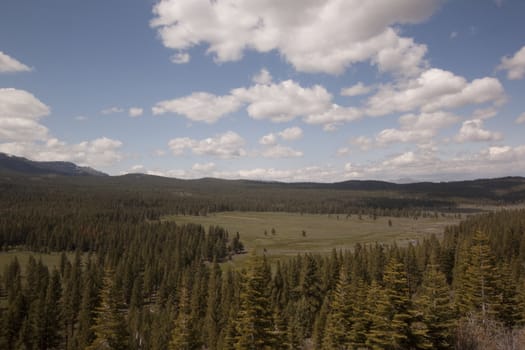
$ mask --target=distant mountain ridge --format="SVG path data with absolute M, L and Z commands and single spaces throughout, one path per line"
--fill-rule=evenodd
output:
M 30 160 L 26 158 L 0 153 L 0 171 L 4 172 L 17 173 L 29 175 L 51 175 L 74 176 L 108 176 L 108 175 L 92 168 L 79 166 L 71 162 L 55 161 L 42 161 L 42 162 Z
M 104 173 L 88 167 L 82 167 L 70 162 L 39 162 L 16 156 L 0 153 L 0 174 L 20 175 L 19 178 L 10 176 L 11 181 L 25 181 L 23 176 L 36 176 L 45 177 L 55 182 L 51 177 L 55 176 L 60 184 L 71 183 L 138 189 L 146 189 L 153 191 L 161 190 L 179 195 L 217 196 L 221 197 L 228 196 L 232 193 L 240 193 L 244 196 L 251 196 L 258 197 L 267 192 L 289 193 L 292 197 L 303 191 L 334 191 L 338 193 L 351 193 L 355 196 L 365 198 L 367 203 L 373 206 L 377 198 L 396 198 L 396 201 L 405 200 L 410 202 L 441 199 L 447 201 L 453 201 L 459 198 L 468 200 L 481 199 L 494 201 L 525 202 L 525 177 L 509 177 L 443 182 L 424 182 L 400 183 L 372 180 L 350 180 L 330 183 L 308 182 L 287 182 L 238 179 L 203 178 L 199 179 L 181 179 L 134 173 L 117 176 L 110 176 Z

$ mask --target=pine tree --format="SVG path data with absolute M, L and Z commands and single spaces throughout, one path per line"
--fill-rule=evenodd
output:
M 364 281 L 356 278 L 354 278 L 352 282 L 352 301 L 354 305 L 353 310 L 353 314 L 351 320 L 351 328 L 348 336 L 351 347 L 355 349 L 365 348 L 366 345 L 367 335 L 370 325 L 370 321 L 367 316 L 370 313 L 371 307 L 375 304 L 367 303 L 368 286 Z
M 321 284 L 321 278 L 319 274 L 319 266 L 314 256 L 308 255 L 305 258 L 304 264 L 302 270 L 300 284 L 300 303 L 298 303 L 298 310 L 303 336 L 308 339 L 311 335 L 316 315 L 322 305 L 323 298 Z
M 103 279 L 103 283 L 100 295 L 100 305 L 95 310 L 95 322 L 92 328 L 95 338 L 87 350 L 99 350 L 103 349 L 122 350 L 128 349 L 128 339 L 129 335 L 126 326 L 124 317 L 119 309 L 120 302 L 120 298 L 112 280 L 113 274 L 110 270 L 106 270 Z
M 324 338 L 325 339 L 330 341 L 330 346 L 324 348 L 343 349 L 347 349 L 350 345 L 349 335 L 352 324 L 351 322 L 353 314 L 352 296 L 350 279 L 346 268 L 343 264 L 340 271 L 338 280 L 334 291 L 326 326 Z
M 52 272 L 46 293 L 45 300 L 45 320 L 43 332 L 42 347 L 44 349 L 50 349 L 57 348 L 61 341 L 61 329 L 59 320 L 60 320 L 61 309 L 60 300 L 62 291 L 60 273 L 56 269 Z
M 463 315 L 469 312 L 479 313 L 483 323 L 497 313 L 496 285 L 497 275 L 497 271 L 494 264 L 494 259 L 490 248 L 487 234 L 479 230 L 474 234 L 470 248 L 464 276 L 459 282 L 462 283 L 458 289 L 458 306 L 460 311 Z
M 271 278 L 270 270 L 266 260 L 259 257 L 253 256 L 250 263 L 249 269 L 244 280 L 240 296 L 241 300 L 240 311 L 239 310 L 237 332 L 239 336 L 235 345 L 235 349 L 243 350 L 246 349 L 263 349 L 271 346 L 273 342 L 272 337 L 272 313 L 269 287 Z
M 190 350 L 194 348 L 194 342 L 192 338 L 190 300 L 190 296 L 188 290 L 188 284 L 186 277 L 180 289 L 180 293 L 177 317 L 175 321 L 175 325 L 171 334 L 171 338 L 169 344 L 169 350 Z
M 436 265 L 428 265 L 424 274 L 422 284 L 415 300 L 415 304 L 418 314 L 428 330 L 428 337 L 432 344 L 432 349 L 450 349 L 452 345 L 452 338 L 455 325 L 455 316 L 454 308 L 451 301 L 450 290 L 446 281 L 446 276 L 438 270 Z
M 376 308 L 370 313 L 372 323 L 370 331 L 368 335 L 368 343 L 375 349 L 430 349 L 431 345 L 427 338 L 427 332 L 426 327 L 422 324 L 416 323 L 413 313 L 408 286 L 407 276 L 404 264 L 400 262 L 394 256 L 386 266 L 383 278 L 385 286 L 382 290 L 377 284 L 372 286 L 370 293 L 372 297 L 376 298 Z
M 218 327 L 220 320 L 220 302 L 221 296 L 220 294 L 221 290 L 220 286 L 221 276 L 221 270 L 215 258 L 214 259 L 207 288 L 208 292 L 206 304 L 207 305 L 203 331 L 204 333 L 205 342 L 209 350 L 215 350 L 217 346 L 219 331 Z

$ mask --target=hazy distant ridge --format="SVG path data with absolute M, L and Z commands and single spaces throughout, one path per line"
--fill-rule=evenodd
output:
M 66 162 L 56 161 L 57 162 L 47 161 L 43 162 L 33 161 L 22 157 L 12 156 L 4 153 L 0 153 L 0 171 L 20 173 L 30 175 L 53 175 L 76 176 L 108 176 L 107 174 L 88 167 L 82 167 L 70 162 Z

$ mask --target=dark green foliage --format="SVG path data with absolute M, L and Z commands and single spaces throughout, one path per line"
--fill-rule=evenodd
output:
M 0 196 L 0 235 L 2 246 L 10 248 L 19 244 L 36 251 L 64 250 L 56 270 L 51 270 L 38 260 L 30 259 L 24 274 L 16 259 L 4 269 L 0 285 L 0 348 L 4 349 L 169 349 L 299 349 L 303 347 L 318 349 L 448 349 L 474 338 L 473 331 L 481 329 L 488 335 L 489 324 L 509 334 L 525 323 L 524 267 L 525 259 L 525 211 L 503 211 L 470 218 L 459 225 L 447 229 L 442 241 L 434 237 L 407 245 L 359 244 L 349 251 L 334 251 L 325 255 L 300 255 L 270 263 L 264 257 L 251 257 L 242 272 L 220 264 L 245 251 L 238 232 L 232 236 L 222 228 L 160 221 L 163 214 L 178 213 L 206 215 L 218 210 L 291 210 L 339 214 L 338 210 L 371 218 L 380 215 L 432 215 L 419 210 L 407 210 L 405 203 L 379 199 L 372 201 L 389 204 L 391 208 L 377 207 L 357 207 L 359 200 L 344 197 L 345 183 L 331 199 L 318 187 L 307 195 L 299 189 L 276 184 L 269 193 L 256 197 L 269 188 L 256 183 L 234 185 L 250 193 L 245 197 L 221 188 L 213 189 L 222 196 L 211 196 L 206 191 L 217 184 L 211 179 L 204 189 L 186 183 L 160 191 L 129 178 L 121 178 L 138 186 L 133 190 L 108 178 L 102 186 L 71 181 L 62 188 L 49 179 L 26 190 L 12 182 Z M 306 201 L 312 193 L 319 194 L 314 200 Z M 245 189 L 251 186 L 259 188 L 254 193 Z M 459 302 L 453 306 L 451 294 Z M 190 186 L 192 191 L 184 192 L 184 186 Z
M 129 348 L 128 335 L 124 317 L 120 308 L 121 303 L 118 291 L 115 287 L 113 280 L 114 276 L 112 271 L 106 270 L 104 275 L 102 288 L 100 292 L 100 303 L 95 309 L 95 319 L 92 328 L 94 335 L 94 339 L 91 344 L 87 348 L 87 350 L 98 350 L 102 349 L 125 350 Z

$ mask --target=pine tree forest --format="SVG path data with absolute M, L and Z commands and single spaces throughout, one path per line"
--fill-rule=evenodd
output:
M 131 203 L 124 200 L 104 202 L 86 195 L 76 204 L 73 195 L 51 200 L 50 195 L 25 194 L 3 200 L 0 218 L 0 237 L 4 251 L 21 247 L 37 252 L 61 252 L 60 265 L 51 267 L 32 257 L 25 267 L 14 257 L 0 273 L 0 349 L 156 349 L 160 350 L 223 349 L 523 349 L 525 345 L 525 210 L 502 210 L 469 217 L 457 225 L 448 227 L 441 237 L 431 236 L 408 245 L 358 244 L 347 250 L 334 250 L 328 254 L 299 254 L 291 258 L 272 260 L 244 249 L 241 235 L 214 226 L 184 225 L 162 220 L 162 216 L 174 209 L 148 198 Z M 243 253 L 246 264 L 236 267 L 223 263 Z

